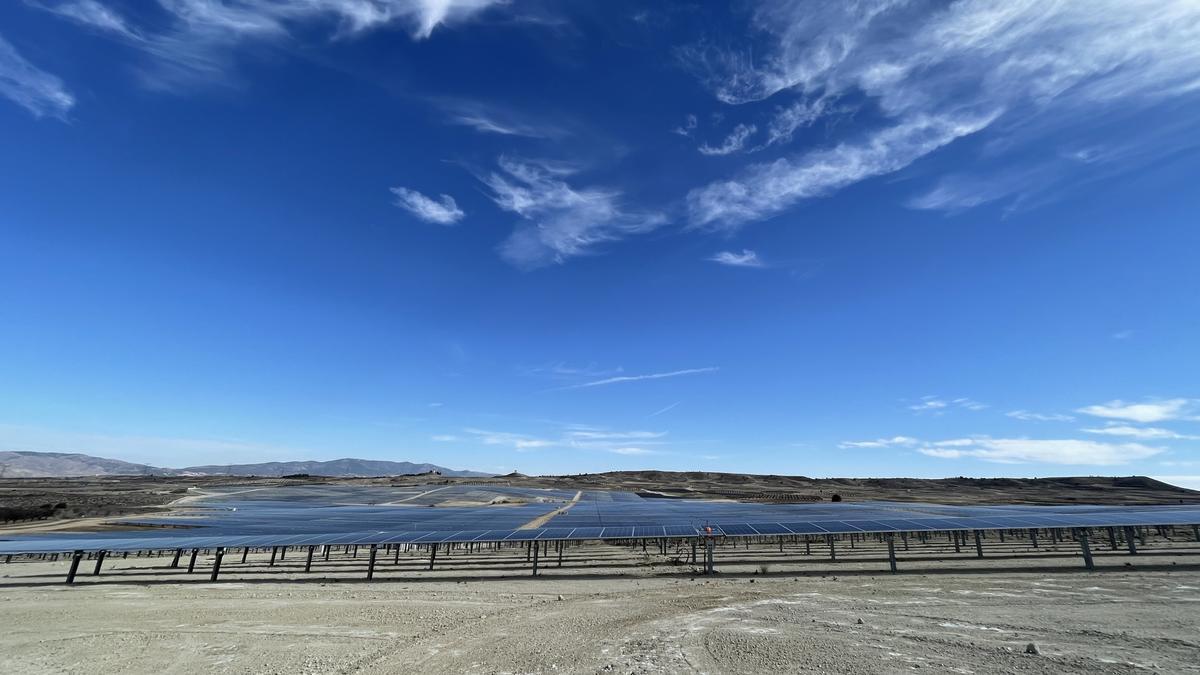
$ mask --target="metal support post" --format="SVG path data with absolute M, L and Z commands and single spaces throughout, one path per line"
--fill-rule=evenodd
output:
M 1135 537 L 1133 528 L 1126 526 L 1123 529 L 1129 554 L 1137 554 L 1137 546 L 1134 540 Z
M 1081 529 L 1076 531 L 1077 538 L 1080 544 L 1085 566 L 1089 570 L 1094 570 L 1094 564 L 1088 538 L 1088 534 L 1086 529 Z
M 214 582 L 218 580 L 219 572 L 225 549 L 222 547 L 218 547 L 215 552 L 214 563 L 210 577 L 210 581 Z
M 72 556 L 71 562 L 66 581 L 67 584 L 73 584 L 75 580 L 76 575 L 80 562 L 83 557 L 83 551 L 79 550 L 75 550 Z

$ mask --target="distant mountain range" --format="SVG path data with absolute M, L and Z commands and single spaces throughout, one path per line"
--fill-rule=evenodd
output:
M 455 470 L 433 464 L 347 458 L 327 461 L 303 461 L 197 466 L 176 469 L 157 467 L 74 453 L 17 452 L 0 452 L 0 477 L 67 477 L 90 476 L 145 475 L 182 476 L 195 475 L 219 475 L 276 477 L 301 474 L 334 477 L 359 477 L 386 476 L 437 472 L 444 476 L 459 477 L 481 477 L 493 475 L 474 471 Z

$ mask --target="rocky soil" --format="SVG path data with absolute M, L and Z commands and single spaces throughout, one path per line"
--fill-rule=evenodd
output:
M 19 673 L 113 672 L 254 672 L 258 673 L 405 672 L 444 673 L 751 673 L 772 672 L 1103 673 L 1200 671 L 1200 550 L 1195 547 L 1133 555 L 1098 551 L 1096 572 L 1084 571 L 1071 551 L 1042 551 L 1037 557 L 911 556 L 896 576 L 873 554 L 832 561 L 786 553 L 718 551 L 719 574 L 710 579 L 638 549 L 597 544 L 570 550 L 562 567 L 548 566 L 534 579 L 519 551 L 450 560 L 429 573 L 422 558 L 403 556 L 399 566 L 383 556 L 374 582 L 363 579 L 364 558 L 323 561 L 307 576 L 297 553 L 272 568 L 256 553 L 245 566 L 229 554 L 219 583 L 208 582 L 206 558 L 194 575 L 164 568 L 168 558 L 110 558 L 97 578 L 88 561 L 75 587 L 62 585 L 65 561 L 0 563 L 0 671 Z

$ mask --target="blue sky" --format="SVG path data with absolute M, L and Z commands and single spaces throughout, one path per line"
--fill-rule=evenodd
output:
M 702 3 L 427 0 L 25 0 L 0 4 L 0 448 L 11 450 L 76 451 L 168 466 L 351 456 L 433 462 L 458 468 L 534 473 L 646 468 L 849 476 L 1145 474 L 1200 484 L 1200 219 L 1200 9 L 1194 2 L 783 2 Z

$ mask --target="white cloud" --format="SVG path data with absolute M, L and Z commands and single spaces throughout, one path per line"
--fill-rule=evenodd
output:
M 729 251 L 722 251 L 707 259 L 727 266 L 760 268 L 766 266 L 754 251 L 747 249 L 743 249 L 741 253 Z
M 557 444 L 554 440 L 539 438 L 522 434 L 494 431 L 472 428 L 465 428 L 463 432 L 471 435 L 486 445 L 500 445 L 507 446 L 520 452 L 543 448 L 552 447 Z
M 996 117 L 996 110 L 938 115 L 914 115 L 901 122 L 873 133 L 863 139 L 791 158 L 782 158 L 770 163 L 750 166 L 733 179 L 713 183 L 690 191 L 686 198 L 692 226 L 710 229 L 735 229 L 748 222 L 775 215 L 801 200 L 824 195 L 864 179 L 897 171 L 929 153 L 961 137 L 982 130 Z
M 1080 430 L 1088 433 L 1136 438 L 1146 440 L 1160 439 L 1181 440 L 1200 440 L 1200 436 L 1181 434 L 1168 429 L 1153 427 L 1139 427 L 1117 424 L 1111 424 L 1101 428 L 1085 428 Z
M 613 368 L 603 367 L 593 362 L 582 365 L 575 365 L 562 361 L 558 361 L 531 367 L 519 367 L 518 371 L 524 376 L 545 377 L 554 379 L 565 380 L 581 378 L 592 378 L 612 376 L 623 372 L 623 368 L 619 366 Z
M 670 378 L 687 375 L 711 373 L 720 370 L 716 367 L 705 367 L 657 373 L 638 375 L 612 377 L 567 387 L 572 389 L 593 387 L 619 383 Z
M 831 97 L 865 97 L 883 120 L 864 140 L 752 167 L 735 178 L 698 189 L 689 200 L 693 225 L 730 228 L 775 214 L 799 200 L 819 196 L 861 180 L 899 170 L 956 139 L 988 128 L 990 143 L 968 171 L 913 202 L 922 208 L 962 208 L 1062 181 L 1057 174 L 1126 170 L 1145 161 L 1144 152 L 1158 158 L 1195 138 L 1195 132 L 1164 139 L 1154 124 L 1140 124 L 1142 111 L 1154 109 L 1194 131 L 1198 125 L 1188 107 L 1170 108 L 1159 104 L 1200 95 L 1200 5 L 1191 0 L 1095 0 L 1091 2 L 1044 2 L 1040 0 L 962 0 L 950 3 L 903 1 L 804 3 L 787 0 L 765 0 L 757 5 L 751 24 L 766 37 L 767 47 L 739 53 L 708 45 L 684 50 L 681 61 L 695 68 L 721 101 L 735 105 L 782 95 L 798 97 L 798 123 L 811 124 L 806 110 Z M 1123 120 L 1121 142 L 1137 151 L 1092 152 L 1114 138 L 1113 120 Z M 910 130 L 933 119 L 939 128 L 915 143 Z M 790 138 L 788 116 L 779 116 L 777 139 Z M 720 209 L 722 197 L 733 203 Z M 1067 163 L 1048 161 L 1062 155 Z
M 442 225 L 453 225 L 464 217 L 465 213 L 458 207 L 455 200 L 450 195 L 442 194 L 436 200 L 426 196 L 417 191 L 403 187 L 391 187 L 391 192 L 396 195 L 395 205 L 408 211 L 421 220 Z
M 973 411 L 979 411 L 987 408 L 989 405 L 967 398 L 957 398 L 952 401 L 952 404 Z
M 723 141 L 720 146 L 711 146 L 706 143 L 698 147 L 699 152 L 705 155 L 714 156 L 720 156 L 732 154 L 740 151 L 743 149 L 748 138 L 756 132 L 757 128 L 753 125 L 738 124 L 735 128 Z
M 1193 399 L 1177 398 L 1166 400 L 1143 403 L 1129 403 L 1119 400 L 1114 400 L 1104 404 L 1086 406 L 1075 411 L 1080 413 L 1105 418 L 1125 420 L 1142 423 L 1151 423 L 1171 420 L 1194 419 L 1197 401 Z
M 492 199 L 502 209 L 517 214 L 526 220 L 500 246 L 500 256 L 515 266 L 528 269 L 564 262 L 569 258 L 593 253 L 599 245 L 620 240 L 627 236 L 653 230 L 667 221 L 662 214 L 625 211 L 620 204 L 620 191 L 600 188 L 574 188 L 564 180 L 576 173 L 576 167 L 567 164 L 513 159 L 501 157 L 499 163 L 501 170 L 480 178 L 492 190 Z
M 764 146 L 789 143 L 798 129 L 810 126 L 823 116 L 829 110 L 827 98 L 819 98 L 814 100 L 801 100 L 777 109 L 767 128 L 767 139 Z
M 698 126 L 698 119 L 696 115 L 692 114 L 686 115 L 684 124 L 672 130 L 672 133 L 687 137 L 691 135 Z
M 506 123 L 486 116 L 480 113 L 457 115 L 448 120 L 452 123 L 470 127 L 481 133 L 488 133 L 511 136 L 521 136 L 535 138 L 542 138 L 549 137 L 549 132 L 533 127 L 512 123 Z
M 925 411 L 945 409 L 948 405 L 947 402 L 936 397 L 930 396 L 926 396 L 918 403 L 909 406 L 909 409 L 920 412 Z
M 26 0 L 29 4 L 59 15 L 104 32 L 108 32 L 134 40 L 141 40 L 140 36 L 118 12 L 96 0 L 71 0 L 64 2 L 35 2 L 31 0 Z
M 619 440 L 624 441 L 635 440 L 642 441 L 660 438 L 666 435 L 666 432 L 635 431 L 621 432 L 616 432 L 600 430 L 577 430 L 566 431 L 566 437 L 574 440 L 591 441 L 602 441 Z
M 1130 338 L 1134 335 L 1134 331 L 1131 329 L 1125 329 L 1112 334 L 1111 338 L 1118 340 L 1126 340 Z
M 65 87 L 60 78 L 36 67 L 23 58 L 10 43 L 0 36 L 0 96 L 6 97 L 24 108 L 36 117 L 49 116 L 64 119 L 75 103 L 74 97 Z
M 618 447 L 609 451 L 617 454 L 631 456 L 645 455 L 652 454 L 656 454 L 655 451 L 637 447 Z
M 542 139 L 563 137 L 569 134 L 564 129 L 550 124 L 528 120 L 527 116 L 502 107 L 471 100 L 440 98 L 432 101 L 446 112 L 445 122 L 469 127 L 480 133 Z
M 486 445 L 496 445 L 507 446 L 519 452 L 524 452 L 545 448 L 568 448 L 609 452 L 620 454 L 649 454 L 658 452 L 645 447 L 665 445 L 666 432 L 636 430 L 628 431 L 616 431 L 597 428 L 576 426 L 565 427 L 555 433 L 538 436 L 533 435 L 468 428 L 463 431 Z
M 846 441 L 839 443 L 838 447 L 843 449 L 858 448 L 881 448 L 901 446 L 902 447 L 910 447 L 919 443 L 918 439 L 902 436 L 896 436 L 891 438 L 883 438 L 870 441 Z
M 908 406 L 910 410 L 920 413 L 925 412 L 933 412 L 939 415 L 952 408 L 960 408 L 975 411 L 986 409 L 988 405 L 969 398 L 960 397 L 948 401 L 936 396 L 923 396 L 919 402 Z
M 1025 421 L 1052 421 L 1069 422 L 1076 419 L 1072 416 L 1058 413 L 1044 414 L 1032 412 L 1024 410 L 1016 410 L 1004 413 L 1009 417 Z
M 457 436 L 448 434 L 439 434 L 431 437 L 431 440 L 437 442 L 451 442 L 456 441 L 461 439 Z
M 142 73 L 147 85 L 157 88 L 172 89 L 183 83 L 222 78 L 232 63 L 231 53 L 242 43 L 280 41 L 334 27 L 334 38 L 348 38 L 376 28 L 393 25 L 404 25 L 415 40 L 428 39 L 437 27 L 463 22 L 494 6 L 508 4 L 505 0 L 157 0 L 166 21 L 153 29 L 137 27 L 109 6 L 97 0 L 40 0 L 33 5 L 106 33 L 142 49 L 156 61 L 156 65 Z
M 647 415 L 647 418 L 657 417 L 658 416 L 666 413 L 674 409 L 680 405 L 683 401 L 677 401 Z
M 938 442 L 918 449 L 921 454 L 946 459 L 974 458 L 997 463 L 1038 463 L 1103 466 L 1118 465 L 1154 456 L 1163 452 L 1162 448 L 1149 447 L 1138 443 L 1113 444 L 1086 440 L 1065 439 L 1047 440 L 1023 439 L 999 439 L 981 437 Z

